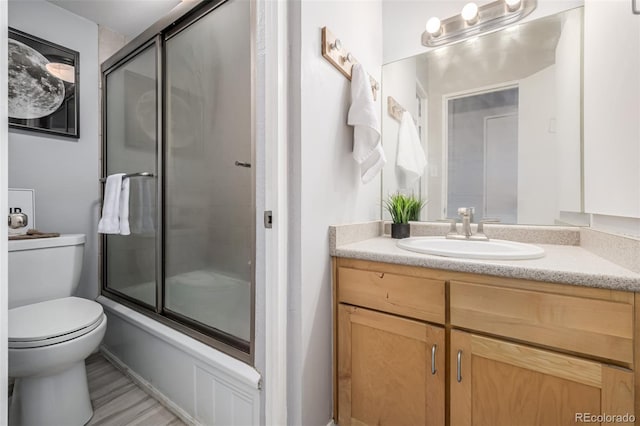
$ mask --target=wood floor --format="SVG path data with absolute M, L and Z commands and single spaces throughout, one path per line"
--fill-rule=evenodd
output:
M 99 354 L 95 354 L 86 359 L 86 366 L 91 400 L 94 410 L 94 414 L 88 425 L 117 426 L 137 425 L 142 426 L 181 426 L 186 425 L 172 413 L 136 385 Z
M 139 387 L 98 353 L 90 356 L 86 361 L 86 366 L 90 396 L 94 412 L 93 416 L 87 425 L 116 426 L 187 426 L 182 421 Z M 12 395 L 14 380 L 10 377 L 8 395 Z

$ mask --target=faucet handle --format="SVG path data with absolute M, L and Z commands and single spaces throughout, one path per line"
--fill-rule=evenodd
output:
M 475 213 L 475 208 L 473 207 L 459 207 L 457 211 L 458 215 L 464 216 L 473 217 L 474 211 Z
M 482 218 L 478 223 L 477 229 L 476 233 L 483 233 L 484 231 L 484 224 L 487 223 L 497 223 L 501 222 L 499 218 Z

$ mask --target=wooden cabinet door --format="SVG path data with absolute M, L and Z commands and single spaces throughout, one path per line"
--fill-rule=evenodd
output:
M 485 425 L 489 426 L 570 425 L 585 423 L 586 416 L 609 415 L 633 416 L 634 404 L 633 375 L 631 371 L 580 358 L 453 330 L 451 334 L 450 370 L 451 426 Z
M 445 336 L 443 328 L 354 306 L 338 304 L 338 422 L 339 426 L 360 425 L 393 426 L 444 425 L 445 397 Z

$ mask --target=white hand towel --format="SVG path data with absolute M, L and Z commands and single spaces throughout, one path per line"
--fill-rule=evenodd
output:
M 130 180 L 131 179 L 127 178 L 122 180 L 122 185 L 120 195 L 119 215 L 120 223 L 120 235 L 130 235 L 129 216 L 129 210 Z
M 386 162 L 385 156 L 380 141 L 380 127 L 376 112 L 377 108 L 373 98 L 369 77 L 361 64 L 355 64 L 352 68 L 351 93 L 352 102 L 348 114 L 348 124 L 354 127 L 354 141 L 353 156 L 361 168 L 361 177 L 363 184 L 371 181 L 383 167 Z
M 403 178 L 404 187 L 411 187 L 423 174 L 427 163 L 424 151 L 416 128 L 411 115 L 408 111 L 405 111 L 402 116 L 398 137 L 398 142 L 396 166 Z
M 120 233 L 120 219 L 119 221 L 121 192 L 122 184 L 124 173 L 121 173 L 108 176 L 105 185 L 104 198 L 102 212 L 102 217 L 99 222 L 98 227 L 98 232 L 106 234 L 116 234 Z

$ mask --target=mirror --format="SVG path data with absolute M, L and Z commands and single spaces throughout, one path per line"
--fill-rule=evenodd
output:
M 384 65 L 382 73 L 382 141 L 387 159 L 382 178 L 382 199 L 397 192 L 416 195 L 428 200 L 420 219 L 432 221 L 457 216 L 457 207 L 475 207 L 475 218 L 498 218 L 502 223 L 544 225 L 563 224 L 567 214 L 583 211 L 582 158 L 582 40 L 583 8 L 576 8 L 429 51 L 419 55 Z M 428 162 L 423 171 L 411 170 L 411 164 L 421 164 L 410 159 L 420 155 L 411 140 L 421 148 Z M 411 115 L 417 137 L 412 138 L 408 120 L 402 127 L 399 119 L 404 109 Z M 387 212 L 383 212 L 383 219 L 389 219 Z

